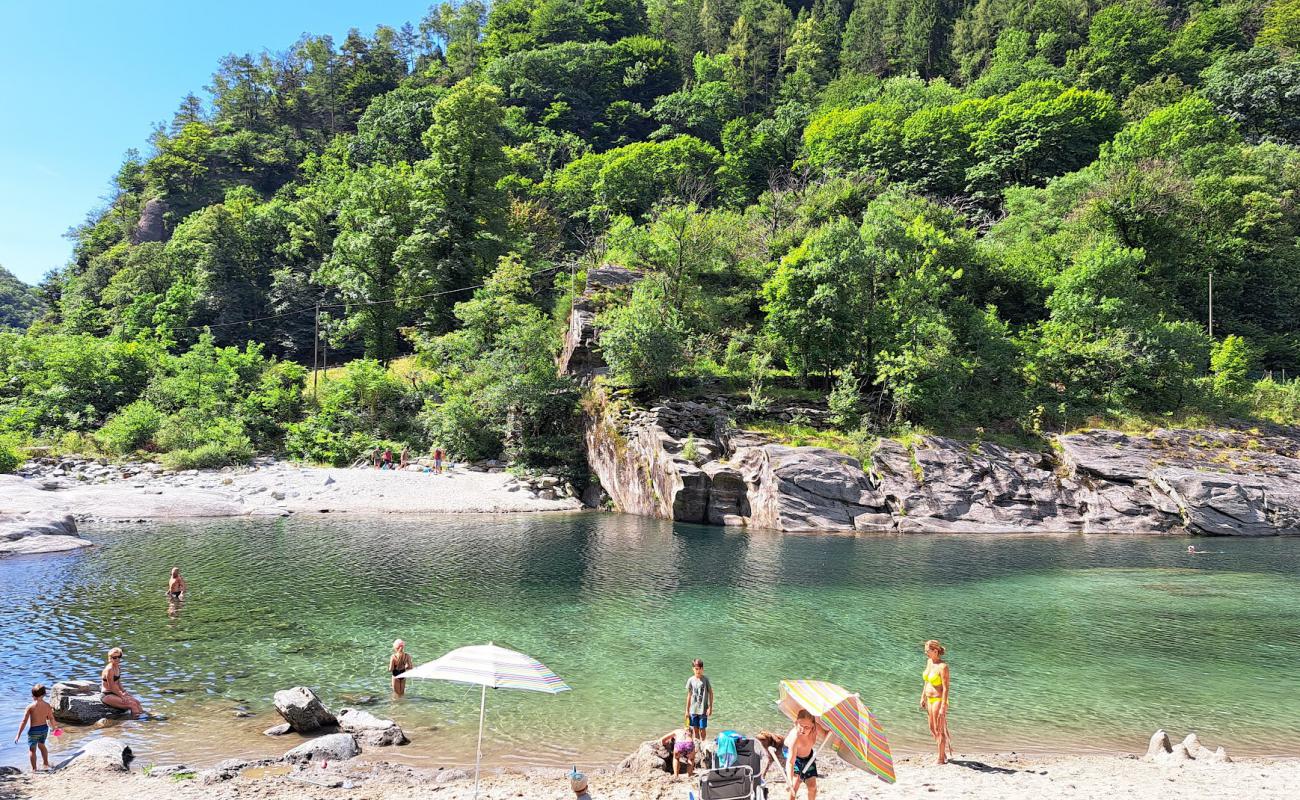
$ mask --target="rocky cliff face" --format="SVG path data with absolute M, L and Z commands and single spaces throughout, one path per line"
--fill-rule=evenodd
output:
M 1033 452 L 986 444 L 977 446 L 941 437 L 921 437 L 909 445 L 882 438 L 865 464 L 842 453 L 815 447 L 792 447 L 764 441 L 759 435 L 727 428 L 734 411 L 726 402 L 671 401 L 646 409 L 623 402 L 601 402 L 599 388 L 587 411 L 588 463 L 619 510 L 659 518 L 790 531 L 1011 532 L 1172 533 L 1249 536 L 1300 534 L 1300 435 L 1260 436 L 1247 431 L 1158 430 L 1142 437 L 1104 429 L 1057 437 L 1055 452 Z
M 598 383 L 591 388 L 585 413 L 585 437 L 589 465 L 618 511 L 686 522 L 759 527 L 785 531 L 1015 532 L 1166 533 L 1249 536 L 1300 535 L 1300 430 L 1232 431 L 1158 430 L 1144 436 L 1100 429 L 1055 437 L 1051 451 L 1035 452 L 929 436 L 907 444 L 881 439 L 865 464 L 845 454 L 821 448 L 784 446 L 755 433 L 736 429 L 734 421 L 746 417 L 741 407 L 726 398 L 666 402 L 646 408 L 623 397 L 611 398 Z M 575 303 L 558 368 L 589 385 L 604 371 L 595 319 L 604 297 L 637 281 L 641 274 L 610 265 L 589 271 L 586 291 Z M 775 419 L 820 421 L 826 411 L 792 406 L 767 413 Z

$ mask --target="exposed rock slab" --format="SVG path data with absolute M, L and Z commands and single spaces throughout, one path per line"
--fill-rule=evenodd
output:
M 50 516 L 37 513 L 0 515 L 0 557 L 7 555 L 26 555 L 61 552 L 92 546 L 93 542 L 79 537 L 75 518 L 70 515 Z

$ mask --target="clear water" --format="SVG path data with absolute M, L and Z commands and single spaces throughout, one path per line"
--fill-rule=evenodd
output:
M 95 677 L 109 646 L 125 647 L 124 684 L 167 720 L 117 726 L 146 763 L 183 760 L 200 766 L 233 755 L 277 755 L 295 743 L 259 733 L 277 721 L 269 701 L 275 689 L 310 685 L 333 707 L 374 695 L 373 713 L 398 719 L 414 742 L 383 757 L 437 765 L 472 762 L 479 696 L 476 688 L 413 681 L 404 700 L 390 699 L 386 666 L 391 641 L 402 636 L 419 663 L 459 645 L 491 641 L 532 654 L 564 677 L 575 690 L 559 696 L 490 691 L 484 757 L 492 763 L 603 764 L 681 723 L 690 658 L 703 657 L 717 693 L 714 724 L 746 730 L 784 725 L 773 704 L 779 678 L 824 678 L 857 690 L 876 711 L 898 751 L 929 749 L 924 716 L 917 708 L 924 638 L 938 637 L 948 646 L 954 680 L 951 725 L 958 749 L 1139 750 L 1157 726 L 1244 754 L 1295 754 L 1300 748 L 1300 700 L 1293 673 L 1300 656 L 1300 538 L 1202 542 L 1217 554 L 1188 557 L 1185 539 L 1159 537 L 914 535 L 853 538 L 749 533 L 612 515 L 523 516 L 433 518 L 293 518 L 269 521 L 219 521 L 90 530 L 99 546 L 77 554 L 0 560 L 0 719 L 18 720 L 31 682 Z M 193 593 L 172 617 L 163 592 L 168 568 L 182 566 Z M 24 762 L 27 751 L 4 736 L 0 764 Z M 100 732 L 70 728 L 59 749 Z

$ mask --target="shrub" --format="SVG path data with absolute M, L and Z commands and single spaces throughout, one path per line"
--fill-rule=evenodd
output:
M 170 470 L 208 469 L 247 462 L 253 453 L 252 444 L 245 436 L 238 440 L 227 442 L 209 442 L 193 448 L 175 450 L 162 455 L 163 466 Z
M 0 437 L 0 474 L 14 473 L 22 463 L 22 458 L 16 448 L 14 441 L 11 437 Z
M 662 387 L 683 362 L 686 334 L 678 312 L 667 303 L 662 285 L 654 278 L 646 278 L 637 285 L 629 302 L 602 313 L 598 319 L 601 350 L 611 370 L 610 377 L 614 383 L 626 386 Z
M 124 455 L 145 447 L 159 431 L 163 422 L 163 416 L 153 404 L 144 400 L 139 400 L 125 407 L 102 427 L 95 438 L 100 447 L 110 453 L 117 455 Z
M 827 399 L 831 422 L 842 430 L 849 430 L 857 427 L 860 421 L 861 387 L 860 380 L 848 369 L 840 371 L 837 380 Z

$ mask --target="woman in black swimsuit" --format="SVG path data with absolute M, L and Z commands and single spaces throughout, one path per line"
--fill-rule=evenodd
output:
M 101 672 L 101 680 L 102 702 L 110 707 L 130 711 L 135 717 L 143 716 L 145 712 L 139 701 L 124 690 L 120 681 L 120 663 L 124 652 L 118 647 L 114 647 L 108 653 L 108 663 Z
M 413 660 L 411 655 L 405 651 L 405 644 L 403 640 L 398 639 L 393 642 L 393 652 L 390 658 L 389 669 L 392 679 L 392 689 L 397 697 L 402 697 L 404 693 L 406 680 L 396 677 L 413 666 Z
M 170 600 L 181 600 L 187 589 L 187 585 L 180 572 L 179 568 L 173 567 L 170 574 L 167 593 Z

